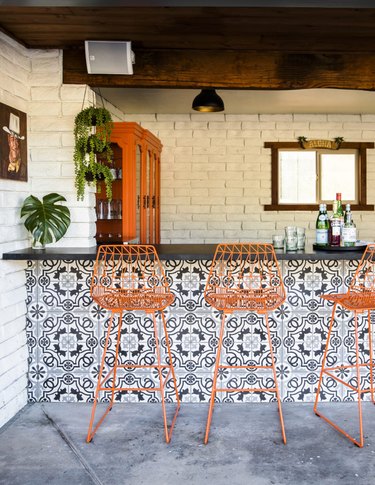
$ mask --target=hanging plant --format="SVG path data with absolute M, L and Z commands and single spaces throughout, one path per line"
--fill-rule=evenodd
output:
M 111 115 L 106 108 L 90 107 L 84 109 L 76 115 L 75 120 L 74 132 L 75 144 L 74 154 L 75 172 L 75 185 L 77 192 L 77 199 L 82 200 L 84 196 L 85 185 L 97 185 L 98 180 L 104 179 L 106 190 L 106 196 L 110 201 L 112 198 L 112 184 L 113 178 L 109 166 L 112 162 L 111 134 L 113 124 Z M 100 160 L 98 160 L 97 154 L 100 154 Z

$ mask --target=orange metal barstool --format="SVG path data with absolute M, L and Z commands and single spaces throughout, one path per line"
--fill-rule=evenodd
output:
M 169 306 L 174 300 L 174 296 L 170 290 L 169 284 L 154 247 L 149 245 L 102 245 L 98 251 L 91 286 L 91 296 L 99 305 L 111 312 L 99 373 L 98 380 L 86 442 L 90 442 L 106 416 L 113 406 L 115 393 L 123 391 L 160 391 L 166 442 L 169 444 L 180 406 L 180 402 L 167 329 L 163 310 Z M 152 365 L 123 365 L 119 363 L 119 350 L 123 311 L 140 311 L 152 315 L 155 341 L 156 363 Z M 118 373 L 118 369 L 157 369 L 160 384 L 159 387 L 123 387 Z M 168 431 L 165 401 L 165 387 L 170 377 L 172 377 L 177 406 L 172 422 Z M 103 377 L 115 313 L 118 314 L 118 324 L 115 358 L 113 368 Z M 110 401 L 106 410 L 94 428 L 94 419 L 100 391 L 110 392 Z M 156 316 L 156 312 L 160 312 L 169 362 L 162 365 L 160 342 Z
M 274 249 L 271 244 L 249 243 L 239 244 L 218 244 L 204 292 L 205 299 L 211 306 L 220 311 L 222 315 L 210 401 L 204 441 L 207 445 L 209 435 L 216 393 L 221 392 L 272 392 L 276 394 L 283 442 L 286 443 L 286 437 L 276 373 L 275 362 L 268 319 L 268 313 L 274 310 L 284 302 L 286 297 L 283 282 Z M 254 312 L 265 317 L 271 361 L 271 365 L 222 365 L 220 362 L 226 317 L 236 311 L 245 312 Z M 217 388 L 218 369 L 243 369 L 247 370 L 264 369 L 272 369 L 274 388 Z
M 347 292 L 343 294 L 322 295 L 321 298 L 328 300 L 333 302 L 333 306 L 325 350 L 323 357 L 320 375 L 314 407 L 314 411 L 316 415 L 322 418 L 356 445 L 362 448 L 364 443 L 363 434 L 362 409 L 362 394 L 370 392 L 372 401 L 375 405 L 374 396 L 373 373 L 373 356 L 370 312 L 375 308 L 375 244 L 369 244 L 366 249 L 350 284 Z M 342 384 L 358 394 L 359 433 L 360 437 L 358 441 L 331 420 L 324 415 L 317 409 L 323 377 L 325 374 L 332 379 Z M 335 323 L 335 312 L 338 304 L 348 310 L 354 312 L 355 357 L 355 363 L 350 365 L 326 366 L 327 354 L 328 354 L 333 327 Z M 368 362 L 360 363 L 358 327 L 358 314 L 367 313 L 368 327 L 369 349 L 370 358 Z M 346 369 L 355 369 L 356 385 L 352 385 L 333 373 L 342 371 Z M 370 389 L 361 389 L 361 369 L 369 367 L 370 379 Z

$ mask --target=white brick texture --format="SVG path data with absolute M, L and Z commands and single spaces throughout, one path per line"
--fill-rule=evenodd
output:
M 25 315 L 26 309 L 25 269 L 26 263 L 0 261 L 0 427 L 11 418 L 27 403 L 26 378 L 27 368 L 26 323 Z M 31 60 L 27 50 L 0 32 L 0 102 L 29 113 L 30 91 L 29 78 L 31 74 Z M 26 232 L 20 221 L 19 214 L 20 206 L 23 200 L 30 192 L 30 182 L 23 182 L 7 181 L 3 179 L 0 182 L 0 257 L 3 252 L 28 246 L 28 240 Z
M 282 232 L 284 226 L 293 223 L 307 228 L 308 243 L 313 242 L 316 213 L 307 212 L 264 212 L 264 203 L 271 203 L 271 150 L 263 148 L 264 141 L 294 141 L 299 137 L 331 139 L 341 135 L 348 141 L 372 141 L 375 137 L 375 117 L 370 115 L 284 114 L 232 115 L 215 114 L 206 116 L 202 114 L 184 115 L 182 120 L 180 115 L 129 115 L 126 119 L 135 119 L 143 125 L 148 126 L 159 136 L 165 148 L 162 154 L 161 183 L 161 226 L 163 243 L 178 242 L 184 237 L 191 242 L 210 242 L 247 240 L 270 241 L 273 234 Z M 369 227 L 369 213 L 355 213 L 355 218 L 359 231 L 359 237 L 373 240 L 375 236 L 373 229 L 374 221 Z M 375 190 L 371 189 L 375 175 L 375 150 L 368 150 L 368 203 L 375 204 Z
M 29 247 L 29 237 L 18 214 L 23 201 L 31 193 L 39 197 L 54 190 L 65 196 L 72 211 L 72 223 L 66 236 L 55 245 L 59 246 L 85 247 L 94 245 L 95 219 L 93 189 L 89 190 L 83 202 L 77 202 L 74 185 L 73 146 L 74 142 L 72 134 L 75 114 L 81 110 L 86 90 L 85 105 L 93 102 L 95 94 L 84 86 L 62 85 L 62 53 L 57 50 L 27 50 L 0 32 L 0 102 L 21 110 L 27 113 L 28 163 L 28 182 L 20 182 L 0 180 L 0 257 L 3 252 Z M 25 262 L 20 263 L 0 261 L 0 427 L 26 404 L 27 362 L 25 303 Z M 105 106 L 112 112 L 115 120 L 121 122 L 125 115 L 105 101 Z

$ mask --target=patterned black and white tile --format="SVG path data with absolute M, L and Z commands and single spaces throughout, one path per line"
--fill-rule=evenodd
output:
M 52 401 L 92 401 L 94 394 L 105 337 L 110 321 L 110 315 L 91 300 L 89 289 L 93 265 L 92 261 L 37 261 L 27 263 L 27 301 L 28 309 L 27 328 L 29 352 L 29 402 Z M 340 292 L 347 288 L 358 261 L 313 261 L 293 260 L 280 263 L 288 296 L 283 305 L 270 315 L 269 321 L 281 395 L 284 401 L 309 402 L 314 400 L 331 315 L 332 305 L 319 297 L 323 294 Z M 203 292 L 211 261 L 173 261 L 163 262 L 176 297 L 174 303 L 165 311 L 179 391 L 184 402 L 209 402 L 221 314 L 205 302 Z M 235 313 L 227 317 L 222 362 L 229 365 L 269 365 L 270 357 L 264 318 L 254 313 Z M 155 342 L 152 317 L 138 312 L 124 314 L 120 331 L 119 357 L 122 364 L 151 364 L 155 362 Z M 226 388 L 261 388 L 258 393 L 220 392 L 217 396 L 218 401 L 237 402 L 267 402 L 275 399 L 275 394 L 266 390 L 275 386 L 269 370 L 223 369 L 220 374 L 218 386 Z M 329 363 L 335 365 L 353 360 L 354 345 L 353 336 L 354 326 L 352 317 L 347 311 L 339 310 L 335 313 L 337 322 L 332 335 L 332 348 L 328 355 Z M 153 370 L 131 371 L 118 376 L 127 386 L 146 387 L 148 391 L 117 394 L 116 399 L 126 401 L 157 401 L 161 396 L 152 389 L 158 386 L 157 374 Z M 329 378 L 324 381 L 320 398 L 327 401 L 353 399 L 353 392 Z M 110 369 L 115 357 L 115 344 L 119 326 L 115 318 L 110 335 L 110 349 L 106 361 L 106 373 Z M 360 336 L 364 358 L 369 358 L 368 327 L 360 320 Z M 341 373 L 353 382 L 357 379 L 353 372 L 342 369 Z M 166 392 L 168 400 L 176 400 L 171 384 Z M 165 341 L 159 324 L 159 334 L 165 354 Z M 369 383 L 368 374 L 361 378 Z M 109 397 L 104 391 L 102 401 Z

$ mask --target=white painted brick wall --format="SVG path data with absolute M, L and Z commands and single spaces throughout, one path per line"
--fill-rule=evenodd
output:
M 29 157 L 30 192 L 39 197 L 54 190 L 66 197 L 68 206 L 72 209 L 72 223 L 65 237 L 54 246 L 67 247 L 91 246 L 95 244 L 93 224 L 94 216 L 94 202 L 93 189 L 88 189 L 83 201 L 77 203 L 74 182 L 74 175 L 73 152 L 74 145 L 73 132 L 75 115 L 85 106 L 92 104 L 95 99 L 95 94 L 84 86 L 62 86 L 62 53 L 57 50 L 32 50 L 28 51 L 31 60 L 31 70 L 29 78 L 31 97 L 29 104 Z M 76 213 L 74 207 L 80 207 L 79 221 L 75 219 Z
M 95 244 L 95 200 L 93 189 L 88 190 L 84 201 L 77 202 L 74 188 L 73 139 L 74 117 L 82 108 L 86 86 L 62 85 L 62 52 L 55 50 L 27 50 L 0 32 L 0 101 L 27 113 L 28 133 L 28 182 L 0 180 L 0 256 L 5 252 L 30 246 L 29 237 L 19 216 L 20 208 L 24 199 L 31 193 L 40 197 L 52 191 L 59 192 L 67 198 L 67 204 L 71 209 L 72 223 L 66 235 L 56 246 L 88 247 Z M 25 263 L 0 261 L 0 427 L 26 404 L 27 366 L 25 284 Z M 123 113 L 106 101 L 105 106 L 110 110 L 116 122 L 123 120 Z M 95 98 L 92 90 L 86 89 L 85 106 L 91 104 Z
M 27 368 L 26 324 L 25 315 L 26 310 L 25 299 L 25 270 L 26 262 L 12 262 L 0 261 L 0 427 L 6 422 L 26 404 L 27 398 L 26 388 L 27 382 L 26 376 Z M 28 82 L 31 70 L 31 61 L 26 50 L 0 32 L 0 102 L 7 104 L 28 113 L 30 95 L 30 89 Z M 28 242 L 26 233 L 23 229 L 19 219 L 19 209 L 24 199 L 29 194 L 31 183 L 25 182 L 7 181 L 0 178 L 0 255 L 5 251 L 17 249 L 27 246 Z
M 29 79 L 31 91 L 31 99 L 29 105 L 30 120 L 29 131 L 29 140 L 31 192 L 39 197 L 51 191 L 51 187 L 66 197 L 68 206 L 71 210 L 72 223 L 65 237 L 54 245 L 58 247 L 85 247 L 95 245 L 95 208 L 94 188 L 87 188 L 85 197 L 83 201 L 77 203 L 74 182 L 74 170 L 73 155 L 74 143 L 73 132 L 75 115 L 85 106 L 89 106 L 95 102 L 95 93 L 83 86 L 61 84 L 62 72 L 62 55 L 60 51 L 54 50 L 46 51 L 32 50 L 28 52 L 31 58 L 31 71 Z M 124 117 L 123 113 L 109 103 L 105 101 L 105 105 L 112 114 L 115 121 L 121 121 Z M 80 208 L 79 213 L 73 208 Z
M 282 232 L 286 224 L 294 224 L 306 227 L 308 242 L 314 242 L 316 214 L 311 212 L 265 212 L 263 205 L 271 203 L 271 150 L 263 148 L 264 141 L 294 141 L 299 137 L 331 139 L 341 135 L 348 141 L 375 141 L 375 115 L 345 114 L 277 114 L 239 115 L 217 113 L 213 114 L 171 115 L 164 114 L 126 115 L 126 121 L 137 121 L 160 137 L 163 144 L 161 175 L 161 226 L 163 243 L 182 241 L 186 237 L 191 243 L 247 240 L 270 241 L 272 234 Z M 353 214 L 359 230 L 359 237 L 368 240 L 375 240 L 375 219 L 372 213 L 363 212 Z M 368 203 L 375 204 L 375 150 L 368 150 Z

